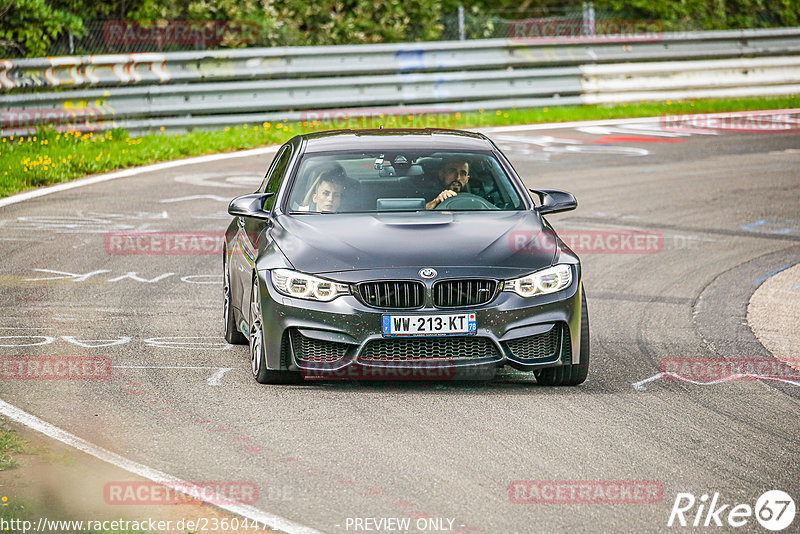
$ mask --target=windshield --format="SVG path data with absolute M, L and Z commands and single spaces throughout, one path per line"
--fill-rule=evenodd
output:
M 427 151 L 399 151 L 347 152 L 308 154 L 303 157 L 289 194 L 288 209 L 289 213 L 327 213 L 444 210 L 459 211 L 488 210 L 525 210 L 525 205 L 495 156 L 490 153 Z

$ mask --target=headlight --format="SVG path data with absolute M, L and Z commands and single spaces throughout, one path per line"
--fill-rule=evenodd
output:
M 503 290 L 508 291 L 513 291 L 523 297 L 529 297 L 552 293 L 559 291 L 571 285 L 572 281 L 572 268 L 568 265 L 557 265 L 521 278 L 505 281 L 503 285 Z
M 330 301 L 343 294 L 349 294 L 349 289 L 347 285 L 338 283 L 287 269 L 276 269 L 271 271 L 271 279 L 274 286 L 280 293 L 292 297 L 311 300 L 324 301 Z

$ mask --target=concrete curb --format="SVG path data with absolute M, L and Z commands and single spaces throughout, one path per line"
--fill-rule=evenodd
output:
M 775 357 L 800 371 L 800 333 L 797 328 L 800 323 L 800 263 L 793 266 L 782 269 L 768 277 L 751 296 L 747 309 L 747 323 L 757 338 Z

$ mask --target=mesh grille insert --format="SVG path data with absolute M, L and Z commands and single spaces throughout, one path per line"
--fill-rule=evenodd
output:
M 486 358 L 496 358 L 500 356 L 497 347 L 489 338 L 483 337 L 464 336 L 465 337 L 415 338 L 393 338 L 372 340 L 364 347 L 359 358 L 364 361 L 418 361 L 442 359 L 453 360 L 466 360 Z
M 564 337 L 562 354 L 561 355 L 563 365 L 569 365 L 572 361 L 571 338 L 570 331 L 567 325 L 565 323 L 563 326 L 563 335 Z
M 556 358 L 560 347 L 562 329 L 567 327 L 560 325 L 556 325 L 550 331 L 537 335 L 524 337 L 504 342 L 503 343 L 508 351 L 515 357 L 519 359 L 534 360 Z
M 351 345 L 337 342 L 318 340 L 301 335 L 296 329 L 291 330 L 292 345 L 296 359 L 308 362 L 334 362 L 343 358 Z

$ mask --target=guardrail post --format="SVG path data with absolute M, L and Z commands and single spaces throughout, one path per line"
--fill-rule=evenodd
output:
M 594 6 L 592 2 L 583 2 L 582 6 L 583 20 L 583 35 L 588 35 L 595 36 L 595 11 Z

